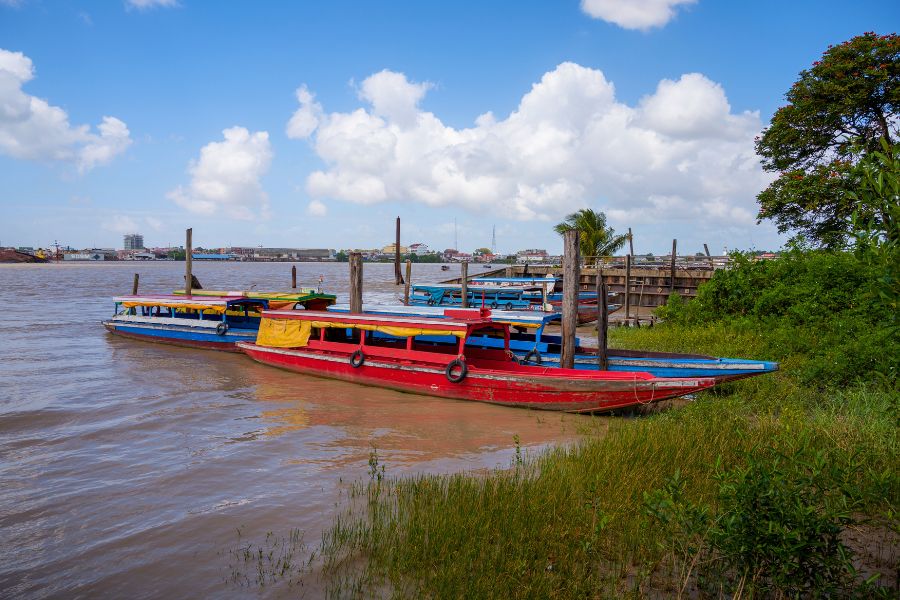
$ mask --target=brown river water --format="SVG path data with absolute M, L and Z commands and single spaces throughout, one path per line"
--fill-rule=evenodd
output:
M 367 479 L 373 444 L 388 475 L 443 473 L 508 466 L 513 459 L 515 434 L 528 451 L 575 440 L 587 417 L 546 413 L 413 395 L 294 374 L 255 363 L 239 355 L 173 347 L 110 336 L 99 323 L 112 314 L 111 296 L 130 293 L 133 273 L 140 273 L 140 292 L 169 292 L 183 283 L 184 262 L 0 265 L 0 568 L 0 597 L 130 598 L 291 597 L 299 591 L 284 584 L 247 588 L 230 583 L 230 550 L 247 541 L 262 543 L 268 531 L 280 536 L 298 528 L 313 547 L 342 505 L 348 483 Z M 209 289 L 290 289 L 290 263 L 197 263 L 193 273 Z M 325 290 L 347 301 L 348 265 L 297 263 L 299 285 L 314 286 L 323 273 Z M 365 264 L 365 302 L 395 302 L 403 289 L 393 284 L 393 264 Z M 442 273 L 438 265 L 414 265 L 414 280 L 431 282 L 457 275 L 457 269 Z M 317 597 L 321 591 L 313 581 L 305 596 Z

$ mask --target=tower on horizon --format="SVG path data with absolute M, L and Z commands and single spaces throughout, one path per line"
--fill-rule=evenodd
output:
M 144 242 L 142 234 L 136 233 L 130 234 L 124 234 L 124 250 L 140 250 L 144 249 Z

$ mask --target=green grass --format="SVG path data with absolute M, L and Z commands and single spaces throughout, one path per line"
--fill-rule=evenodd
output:
M 325 535 L 321 551 L 334 596 L 359 596 L 516 598 L 642 596 L 653 590 L 674 594 L 684 586 L 711 593 L 782 591 L 777 574 L 754 573 L 760 581 L 741 580 L 740 566 L 715 541 L 715 516 L 740 514 L 725 491 L 726 483 L 741 474 L 743 485 L 765 486 L 764 495 L 817 483 L 812 506 L 798 506 L 792 515 L 826 515 L 805 527 L 829 527 L 828 517 L 845 526 L 837 506 L 852 512 L 852 522 L 874 520 L 880 527 L 897 526 L 898 474 L 897 393 L 889 387 L 858 383 L 848 387 L 824 389 L 808 385 L 795 375 L 810 368 L 804 355 L 771 356 L 772 338 L 750 327 L 716 324 L 613 330 L 611 344 L 627 347 L 783 360 L 781 372 L 722 386 L 681 408 L 644 418 L 616 419 L 604 435 L 589 435 L 575 447 L 550 450 L 530 460 L 517 459 L 509 469 L 483 474 L 429 475 L 398 479 L 377 477 L 354 488 L 355 503 Z M 768 540 L 772 553 L 786 553 L 781 565 L 790 563 L 789 542 Z M 835 588 L 844 593 L 862 582 L 851 574 Z M 649 500 L 667 501 L 664 520 L 648 506 Z M 672 501 L 673 477 L 678 485 L 677 499 Z M 834 571 L 848 575 L 843 562 Z M 709 512 L 702 519 L 690 510 Z

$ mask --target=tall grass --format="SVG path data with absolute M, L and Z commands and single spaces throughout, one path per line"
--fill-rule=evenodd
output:
M 355 487 L 355 495 L 364 501 L 340 517 L 324 538 L 322 550 L 335 595 L 392 594 L 401 597 L 463 597 L 496 598 L 629 596 L 682 591 L 687 580 L 695 591 L 700 588 L 699 567 L 686 568 L 708 540 L 698 533 L 695 554 L 689 554 L 690 534 L 681 528 L 674 534 L 648 506 L 648 498 L 655 498 L 676 479 L 680 490 L 677 507 L 699 507 L 714 516 L 722 511 L 722 477 L 770 451 L 789 457 L 814 452 L 827 464 L 838 465 L 842 480 L 829 479 L 822 485 L 852 489 L 854 518 L 872 517 L 896 524 L 894 513 L 900 493 L 896 469 L 900 455 L 897 431 L 896 393 L 889 389 L 860 385 L 824 393 L 799 383 L 789 369 L 767 376 L 734 383 L 703 395 L 685 407 L 646 418 L 617 420 L 602 437 L 589 436 L 575 447 L 550 450 L 531 460 L 517 460 L 507 469 L 485 474 L 428 475 L 397 479 L 389 477 Z M 626 346 L 759 357 L 767 342 L 757 332 L 712 325 L 687 328 L 673 326 L 642 330 L 617 330 L 612 340 Z M 719 586 L 739 585 L 725 573 L 718 578 Z M 795 367 L 802 367 L 803 357 L 794 357 Z

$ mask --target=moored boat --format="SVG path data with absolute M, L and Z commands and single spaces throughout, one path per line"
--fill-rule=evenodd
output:
M 268 301 L 263 299 L 252 299 L 240 296 L 222 297 L 205 296 L 201 297 L 169 295 L 151 296 L 124 296 L 113 298 L 116 307 L 114 317 L 101 323 L 109 332 L 121 336 L 148 341 L 190 347 L 239 352 L 235 345 L 239 341 L 255 340 L 257 333 L 260 311 L 268 306 Z
M 643 371 L 662 377 L 712 377 L 719 383 L 778 371 L 778 362 L 733 358 L 724 358 L 698 354 L 672 353 L 610 348 L 608 352 L 608 366 L 610 371 L 626 372 Z M 560 320 L 560 313 L 543 313 L 531 311 L 491 311 L 490 318 L 498 323 L 505 323 L 519 331 L 510 333 L 510 349 L 523 363 L 558 368 L 560 363 L 561 339 L 559 335 L 548 335 L 544 331 L 547 326 Z M 413 316 L 438 319 L 445 318 L 442 308 L 382 305 L 365 305 L 365 313 L 398 316 Z M 576 338 L 575 369 L 599 371 L 596 349 L 584 345 Z M 490 336 L 474 333 L 466 343 L 471 346 L 489 348 L 502 348 L 503 341 Z M 420 343 L 451 343 L 451 338 L 435 336 L 420 337 Z M 349 312 L 349 305 L 333 305 L 328 311 L 344 313 Z
M 495 321 L 484 311 L 457 310 L 447 309 L 441 319 L 417 317 L 308 311 L 263 311 L 257 342 L 239 342 L 238 347 L 258 362 L 310 375 L 332 378 L 427 395 L 520 407 L 577 412 L 604 411 L 657 401 L 692 393 L 713 386 L 711 378 L 660 378 L 644 372 L 618 372 L 549 368 L 519 364 L 509 351 L 510 325 Z M 491 336 L 503 342 L 502 348 L 467 347 L 466 341 L 475 334 Z M 430 336 L 449 337 L 457 341 L 451 344 L 435 344 L 419 340 Z

